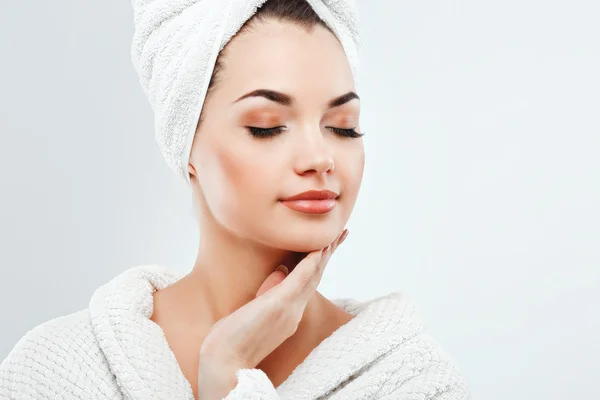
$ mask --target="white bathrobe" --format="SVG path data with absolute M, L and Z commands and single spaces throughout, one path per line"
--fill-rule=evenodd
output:
M 160 326 L 149 319 L 153 311 L 153 292 L 164 288 L 182 277 L 161 266 L 147 265 L 129 269 L 96 290 L 87 309 L 42 323 L 27 333 L 17 344 L 0 366 L 0 399 L 26 399 L 195 400 L 189 383 L 182 372 Z M 464 379 L 452 358 L 442 350 L 425 330 L 414 305 L 399 291 L 363 302 L 348 298 L 331 300 L 355 316 L 319 344 L 282 384 L 275 388 L 264 372 L 258 369 L 241 369 L 236 372 L 237 386 L 227 395 L 226 400 L 328 399 L 333 400 L 401 399 L 422 400 L 429 399 L 448 400 L 471 399 Z

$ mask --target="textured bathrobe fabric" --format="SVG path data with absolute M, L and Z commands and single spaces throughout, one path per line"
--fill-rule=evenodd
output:
M 31 330 L 20 340 L 0 366 L 0 399 L 37 399 L 194 400 L 191 385 L 184 376 L 160 326 L 149 319 L 153 311 L 153 292 L 165 288 L 183 276 L 158 265 L 143 265 L 128 270 L 115 277 L 95 291 L 86 309 L 42 323 Z M 331 300 L 355 316 L 319 344 L 291 374 L 285 381 L 275 388 L 264 372 L 258 369 L 241 369 L 236 372 L 237 384 L 225 400 L 324 400 L 411 399 L 465 400 L 470 398 L 465 380 L 453 359 L 443 351 L 427 332 L 415 305 L 400 291 L 367 300 L 360 302 L 349 297 Z

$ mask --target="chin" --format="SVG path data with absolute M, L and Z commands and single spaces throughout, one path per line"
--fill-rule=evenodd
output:
M 329 213 L 319 214 L 306 214 L 289 210 L 284 207 L 280 207 L 273 213 L 255 213 L 254 218 L 246 226 L 252 229 L 245 232 L 247 237 L 251 238 L 268 247 L 303 253 L 319 250 L 329 245 L 336 239 L 346 226 L 349 215 L 348 209 L 339 205 Z
M 331 244 L 343 230 L 343 226 L 338 228 L 337 224 L 323 223 L 319 226 L 315 226 L 309 223 L 309 226 L 301 227 L 296 226 L 295 229 L 284 228 L 277 237 L 279 244 L 278 248 L 282 248 L 287 250 L 306 253 L 321 249 Z

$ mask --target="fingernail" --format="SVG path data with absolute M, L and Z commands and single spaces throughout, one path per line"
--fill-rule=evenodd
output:
M 340 238 L 340 243 L 344 241 L 348 235 L 349 234 L 349 230 L 347 228 L 343 233 L 341 239 Z
M 276 270 L 279 271 L 281 271 L 287 276 L 289 272 L 288 268 L 284 265 L 279 265 Z

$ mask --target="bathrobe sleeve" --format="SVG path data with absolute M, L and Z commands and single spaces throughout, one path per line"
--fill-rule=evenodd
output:
M 279 397 L 274 386 L 266 374 L 261 369 L 248 369 L 242 368 L 235 373 L 238 380 L 237 384 L 233 390 L 223 400 L 279 400 Z

